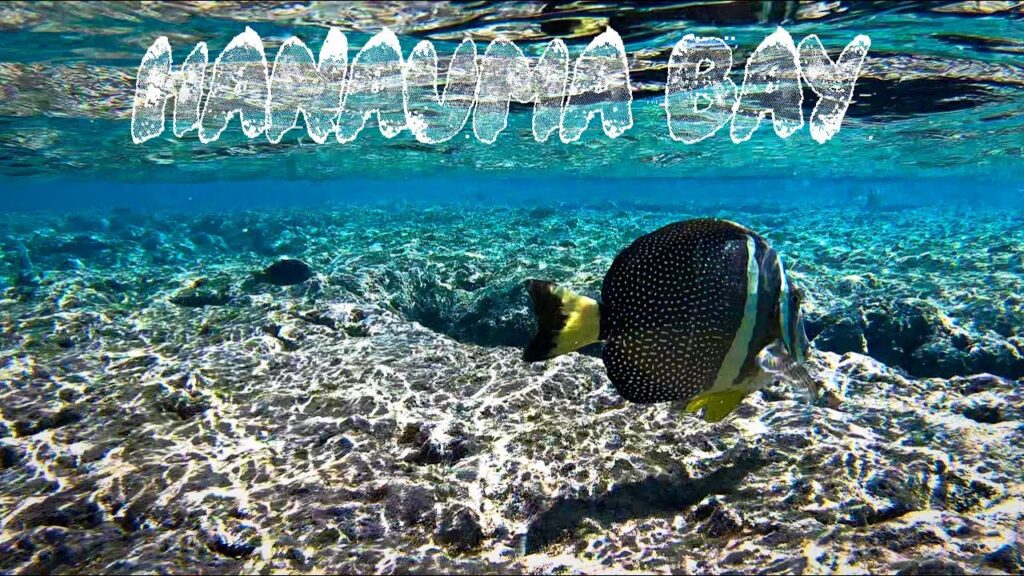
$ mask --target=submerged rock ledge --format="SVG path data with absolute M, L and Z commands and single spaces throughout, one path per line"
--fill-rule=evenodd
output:
M 555 205 L 530 209 L 465 209 L 449 207 L 389 210 L 366 208 L 248 212 L 202 215 L 148 215 L 127 211 L 66 217 L 16 216 L 5 237 L 4 275 L 14 285 L 7 296 L 22 301 L 11 311 L 28 318 L 69 311 L 140 307 L 163 297 L 186 307 L 225 306 L 237 311 L 259 297 L 288 298 L 291 302 L 350 301 L 382 306 L 464 343 L 524 347 L 534 327 L 522 281 L 533 276 L 561 282 L 597 296 L 604 274 L 615 255 L 637 237 L 664 224 L 689 217 L 715 215 L 739 221 L 764 234 L 776 246 L 807 293 L 808 331 L 818 349 L 838 353 L 859 352 L 918 377 L 947 377 L 988 372 L 1008 378 L 1024 378 L 1024 216 L 1003 211 L 978 212 L 967 228 L 954 212 L 921 208 L 860 216 L 848 210 L 811 209 L 782 213 L 744 208 L 726 211 L 694 205 L 623 207 L 608 204 L 582 208 Z M 309 262 L 316 276 L 301 285 L 285 290 L 253 282 L 253 273 L 289 256 Z

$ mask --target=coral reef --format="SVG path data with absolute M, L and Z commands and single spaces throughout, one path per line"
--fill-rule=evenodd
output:
M 973 226 L 962 227 L 963 215 L 933 210 L 886 212 L 866 223 L 837 210 L 720 213 L 762 232 L 779 250 L 806 291 L 813 348 L 810 369 L 825 391 L 813 406 L 800 402 L 797 392 L 779 384 L 752 395 L 725 421 L 708 425 L 675 406 L 628 404 L 615 394 L 597 357 L 581 354 L 529 365 L 518 357 L 531 328 L 522 279 L 548 278 L 596 295 L 610 259 L 633 238 L 670 221 L 708 213 L 697 206 L 638 209 L 551 207 L 543 208 L 269 210 L 216 216 L 124 213 L 69 217 L 15 214 L 4 231 L 6 293 L 0 304 L 0 572 L 314 572 L 762 572 L 1016 573 L 1020 571 L 1024 492 L 1021 289 L 1024 251 L 1019 215 L 978 214 Z M 311 278 L 290 287 L 250 281 L 254 273 L 283 258 L 299 258 L 313 270 Z

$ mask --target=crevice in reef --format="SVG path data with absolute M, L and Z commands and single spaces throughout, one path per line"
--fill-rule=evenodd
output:
M 1006 338 L 994 332 L 971 336 L 966 330 L 952 326 L 937 307 L 922 301 L 899 299 L 892 301 L 870 299 L 852 306 L 809 317 L 807 331 L 814 347 L 820 350 L 842 354 L 849 352 L 864 354 L 916 377 L 950 377 L 986 373 L 1014 379 L 1024 377 L 1024 339 L 1012 336 Z M 460 342 L 485 346 L 526 347 L 535 329 L 529 298 L 519 282 L 469 293 L 442 288 L 440 284 L 414 292 L 411 301 L 404 301 L 396 310 L 406 318 Z M 590 355 L 600 356 L 600 345 L 582 351 Z
M 918 299 L 866 299 L 849 308 L 836 310 L 808 319 L 808 335 L 817 349 L 842 354 L 853 352 L 867 355 L 887 365 L 902 369 L 912 376 L 946 378 L 986 373 L 1014 379 L 1024 377 L 1024 339 L 1009 332 L 1005 335 L 991 330 L 974 334 L 952 323 L 937 306 Z

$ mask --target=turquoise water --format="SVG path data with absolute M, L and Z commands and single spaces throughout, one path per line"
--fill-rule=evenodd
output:
M 0 560 L 1 573 L 271 572 L 794 573 L 1020 573 L 1024 496 L 1024 23 L 1022 2 L 695 2 L 656 3 L 518 2 L 411 3 L 7 3 L 0 6 Z M 395 31 L 406 56 L 419 40 L 432 40 L 442 60 L 468 35 L 482 48 L 501 32 L 535 60 L 552 38 L 563 38 L 573 59 L 609 25 L 623 38 L 631 74 L 634 126 L 617 139 L 605 137 L 596 119 L 578 143 L 533 140 L 530 106 L 513 104 L 508 127 L 490 146 L 474 139 L 468 126 L 448 143 L 422 145 L 407 131 L 387 140 L 372 120 L 354 142 L 315 145 L 300 127 L 277 144 L 243 137 L 237 118 L 215 143 L 165 133 L 142 144 L 131 143 L 131 110 L 139 61 L 158 36 L 168 36 L 177 67 L 197 42 L 208 42 L 211 60 L 248 25 L 261 35 L 269 59 L 292 34 L 317 51 L 331 25 L 347 34 L 350 57 L 385 25 Z M 520 358 L 536 327 L 523 281 L 543 278 L 596 298 L 614 257 L 634 240 L 667 224 L 696 217 L 725 217 L 758 232 L 776 249 L 805 295 L 802 306 L 811 349 L 807 366 L 822 394 L 810 404 L 782 380 L 749 395 L 728 419 L 709 424 L 674 405 L 625 403 L 608 379 L 599 346 L 532 365 Z M 663 106 L 669 53 L 684 34 L 729 37 L 737 85 L 748 55 L 781 24 L 797 40 L 816 33 L 832 57 L 859 33 L 872 41 L 840 132 L 824 145 L 813 141 L 807 127 L 782 140 L 765 120 L 749 142 L 734 145 L 725 130 L 693 146 L 671 140 Z M 289 287 L 256 282 L 253 274 L 282 259 L 302 259 L 311 276 Z M 805 123 L 815 99 L 805 87 Z
M 0 50 L 3 175 L 40 179 L 113 182 L 187 182 L 217 180 L 262 180 L 268 176 L 331 182 L 357 177 L 436 175 L 457 178 L 591 176 L 630 178 L 722 177 L 874 178 L 971 177 L 1011 179 L 1021 171 L 1021 45 L 1019 6 L 996 13 L 1000 3 L 985 3 L 979 8 L 923 2 L 810 4 L 785 28 L 796 40 L 816 33 L 833 58 L 857 33 L 871 36 L 872 45 L 840 135 L 823 146 L 810 139 L 807 129 L 784 141 L 762 126 L 751 141 L 737 147 L 721 134 L 693 147 L 670 140 L 661 100 L 670 48 L 686 34 L 732 37 L 737 83 L 742 79 L 742 63 L 779 21 L 758 25 L 755 5 L 683 3 L 648 9 L 636 4 L 617 10 L 601 5 L 442 5 L 429 9 L 387 4 L 346 5 L 290 3 L 256 8 L 226 4 L 196 5 L 184 9 L 155 3 L 144 8 L 104 4 L 70 9 L 58 4 L 12 4 L 4 6 L 4 42 Z M 316 146 L 291 131 L 279 145 L 243 138 L 236 122 L 216 143 L 201 145 L 195 136 L 177 139 L 169 133 L 140 147 L 126 144 L 135 76 L 141 57 L 157 36 L 168 35 L 177 66 L 199 40 L 208 42 L 211 61 L 247 24 L 262 36 L 269 60 L 286 37 L 297 35 L 316 51 L 326 35 L 325 25 L 337 25 L 346 33 L 352 53 L 384 26 L 392 26 L 407 54 L 420 39 L 433 40 L 438 54 L 449 55 L 465 34 L 483 46 L 501 31 L 535 58 L 555 32 L 569 44 L 572 58 L 607 24 L 621 34 L 630 60 L 635 126 L 620 139 L 607 139 L 593 126 L 579 145 L 567 146 L 555 140 L 540 144 L 527 137 L 531 114 L 514 106 L 509 128 L 494 146 L 461 137 L 437 146 L 418 145 L 407 133 L 388 141 L 371 128 L 347 145 Z

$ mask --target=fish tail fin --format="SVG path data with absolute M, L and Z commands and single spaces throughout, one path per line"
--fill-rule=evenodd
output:
M 737 390 L 731 390 L 720 392 L 709 392 L 701 394 L 692 399 L 685 407 L 685 412 L 696 412 L 703 409 L 703 419 L 708 422 L 717 422 L 723 419 L 737 407 L 746 395 L 745 391 Z
M 537 362 L 576 350 L 599 340 L 600 324 L 600 304 L 595 300 L 578 294 L 549 282 L 537 280 L 527 280 L 527 289 L 530 295 L 537 320 L 538 329 L 536 334 L 525 350 L 523 357 L 527 362 Z

